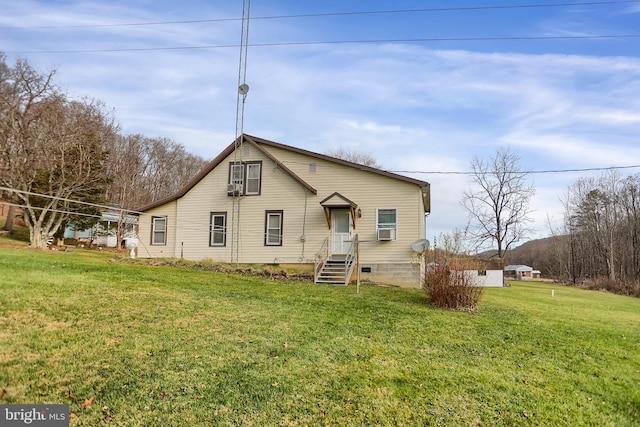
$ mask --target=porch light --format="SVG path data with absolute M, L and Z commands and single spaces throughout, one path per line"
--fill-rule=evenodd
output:
M 362 211 L 359 207 L 357 210 L 357 217 L 360 218 L 362 217 Z

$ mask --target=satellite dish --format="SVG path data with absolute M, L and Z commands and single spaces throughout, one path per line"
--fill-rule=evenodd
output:
M 425 239 L 421 239 L 412 243 L 411 248 L 416 252 L 418 252 L 422 253 L 428 250 L 430 246 L 430 244 L 429 240 Z
M 245 95 L 247 94 L 249 90 L 249 86 L 247 84 L 243 83 L 238 87 L 238 91 L 241 95 Z

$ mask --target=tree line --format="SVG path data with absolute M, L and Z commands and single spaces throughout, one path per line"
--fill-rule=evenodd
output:
M 468 210 L 470 221 L 464 233 L 476 248 L 490 242 L 497 246 L 496 257 L 508 263 L 527 264 L 539 269 L 547 277 L 597 289 L 604 289 L 623 294 L 640 296 L 640 174 L 623 177 L 614 168 L 599 176 L 580 178 L 568 188 L 562 200 L 564 208 L 564 221 L 562 227 L 551 231 L 552 237 L 539 241 L 526 243 L 522 249 L 512 249 L 512 244 L 523 240 L 529 233 L 526 223 L 530 220 L 529 203 L 536 189 L 525 181 L 529 173 L 521 168 L 518 156 L 508 149 L 498 149 L 492 158 L 485 160 L 474 158 L 471 163 L 473 172 L 470 176 L 471 188 L 464 191 L 461 203 Z
M 613 169 L 598 176 L 580 178 L 569 187 L 562 199 L 564 209 L 563 224 L 552 231 L 552 237 L 527 244 L 509 254 L 510 260 L 519 263 L 534 265 L 546 276 L 565 282 L 572 283 L 594 289 L 602 289 L 622 294 L 640 296 L 640 174 L 623 177 Z
M 624 177 L 615 171 L 610 171 L 599 176 L 578 179 L 568 190 L 564 199 L 565 215 L 564 227 L 563 270 L 558 271 L 574 282 L 585 281 L 598 282 L 602 288 L 631 289 L 640 282 L 640 174 Z
M 104 204 L 125 210 L 132 210 L 178 191 L 206 164 L 205 159 L 187 152 L 183 146 L 166 138 L 152 138 L 141 135 L 123 135 L 115 118 L 115 112 L 100 101 L 88 98 L 72 99 L 55 83 L 55 70 L 44 73 L 39 72 L 24 59 L 19 59 L 12 65 L 7 62 L 5 53 L 0 52 L 0 186 L 4 187 L 0 198 L 9 202 L 14 209 L 19 206 L 22 211 L 22 218 L 30 231 L 30 245 L 42 248 L 47 239 L 61 232 L 68 223 L 76 224 L 81 229 L 98 221 Z

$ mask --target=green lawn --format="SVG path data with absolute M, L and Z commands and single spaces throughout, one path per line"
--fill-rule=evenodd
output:
M 72 252 L 35 251 L 24 248 L 0 248 L 0 403 L 69 403 L 73 415 L 72 426 L 310 425 L 569 426 L 637 426 L 640 420 L 640 299 L 547 284 L 515 282 L 511 288 L 487 289 L 475 314 L 431 308 L 421 291 L 362 286 L 358 296 L 354 287 L 337 287 L 301 282 L 284 282 L 177 267 L 139 265 L 112 260 L 114 254 L 79 250 Z

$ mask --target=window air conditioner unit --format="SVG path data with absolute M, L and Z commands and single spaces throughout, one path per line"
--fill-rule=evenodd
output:
M 393 240 L 394 235 L 395 233 L 395 229 L 388 228 L 384 228 L 382 229 L 378 229 L 377 232 L 377 240 L 382 241 L 386 241 Z
M 228 184 L 227 187 L 227 192 L 228 196 L 241 195 L 242 193 L 242 184 L 236 184 L 238 183 L 234 184 Z

